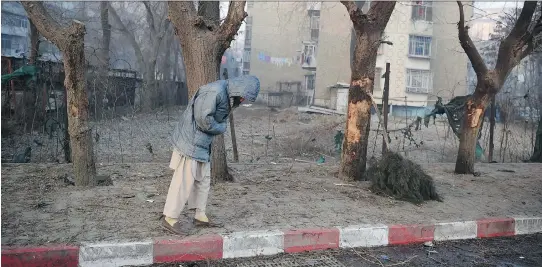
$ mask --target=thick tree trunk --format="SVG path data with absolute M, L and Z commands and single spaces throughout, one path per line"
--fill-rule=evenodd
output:
M 92 186 L 96 185 L 96 172 L 94 158 L 92 136 L 92 130 L 89 124 L 88 101 L 88 97 L 86 89 L 84 46 L 84 25 L 81 25 L 81 32 L 80 39 L 71 40 L 70 44 L 66 46 L 63 52 L 63 58 L 65 74 L 65 80 L 64 84 L 67 90 L 68 118 L 68 128 L 70 136 L 71 155 L 73 160 L 73 165 L 76 185 L 85 186 Z
M 542 163 L 542 116 L 540 116 L 540 117 L 536 133 L 536 138 L 533 154 L 531 158 L 530 159 L 531 162 L 537 162 Z
M 354 180 L 361 179 L 366 169 L 367 157 L 367 148 L 370 129 L 371 111 L 372 102 L 368 93 L 372 94 L 374 81 L 376 59 L 381 33 L 376 30 L 372 32 L 357 33 L 356 44 L 351 65 L 352 71 L 348 99 L 347 121 L 342 151 L 341 176 L 348 180 Z
M 181 44 L 184 61 L 189 96 L 192 96 L 198 89 L 202 85 L 218 80 L 219 76 L 219 66 L 220 60 L 224 52 L 229 46 L 234 36 L 237 32 L 243 20 L 248 15 L 244 11 L 245 1 L 230 2 L 227 16 L 222 25 L 219 20 L 219 1 L 207 2 L 200 1 L 198 10 L 197 11 L 192 3 L 169 1 L 169 18 L 175 28 L 175 32 L 179 39 Z M 211 154 L 211 179 L 215 181 L 218 180 L 231 180 L 232 176 L 229 174 L 226 160 L 224 141 L 224 136 L 218 136 L 213 140 Z
M 30 21 L 30 48 L 29 65 L 33 65 L 36 64 L 37 56 L 38 58 L 39 44 L 39 33 L 37 29 L 34 24 Z
M 189 90 L 189 97 L 192 97 L 194 94 L 201 86 L 218 80 L 219 61 L 216 56 L 214 56 L 212 44 L 207 43 L 203 38 L 200 38 L 188 45 L 183 45 L 184 57 L 184 61 L 186 66 L 186 77 Z M 228 171 L 224 139 L 224 135 L 214 136 L 211 148 L 211 178 L 213 182 L 220 181 L 232 181 L 233 177 Z
M 96 184 L 96 172 L 92 139 L 92 132 L 89 123 L 88 100 L 85 75 L 86 69 L 84 47 L 85 25 L 78 21 L 74 21 L 71 26 L 64 28 L 51 17 L 45 8 L 42 2 L 21 2 L 27 14 L 41 34 L 60 48 L 63 55 L 63 59 L 65 75 L 64 85 L 66 89 L 67 95 L 68 126 L 75 179 L 76 186 L 92 186 Z
M 486 108 L 489 103 L 492 96 L 480 92 L 498 91 L 497 89 L 491 88 L 483 88 L 485 89 L 476 88 L 475 92 L 467 101 L 465 105 L 465 113 L 462 124 L 459 138 L 460 140 L 455 168 L 455 173 L 460 174 L 474 174 L 475 153 L 479 130 L 484 118 L 484 113 Z M 479 86 L 484 86 L 479 83 Z

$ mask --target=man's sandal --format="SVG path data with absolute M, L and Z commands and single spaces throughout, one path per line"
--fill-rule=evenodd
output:
M 218 228 L 222 228 L 223 226 L 223 224 L 221 223 L 214 223 L 210 221 L 208 222 L 201 221 L 196 219 L 194 219 L 194 225 L 197 227 L 201 227 Z
M 175 222 L 173 225 L 171 225 L 165 220 L 165 216 L 164 215 L 161 219 L 161 226 L 166 230 L 174 234 L 176 234 L 182 236 L 187 236 L 188 234 L 187 232 L 182 230 L 182 227 L 180 221 Z

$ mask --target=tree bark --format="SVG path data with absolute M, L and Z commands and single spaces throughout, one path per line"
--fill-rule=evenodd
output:
M 35 25 L 30 21 L 30 48 L 29 65 L 33 65 L 36 64 L 37 59 L 39 50 L 39 33 Z
M 533 1 L 527 1 L 524 5 L 515 25 L 509 34 L 500 44 L 495 69 L 489 70 L 470 37 L 468 33 L 468 28 L 465 24 L 465 18 L 462 1 L 457 1 L 459 9 L 458 35 L 461 46 L 467 55 L 477 75 L 477 85 L 474 93 L 467 101 L 460 134 L 460 141 L 455 168 L 455 173 L 460 174 L 474 174 L 475 152 L 479 128 L 483 121 L 484 112 L 491 99 L 499 92 L 509 73 L 521 60 L 532 52 L 540 44 L 534 41 L 535 37 L 542 29 L 542 24 L 540 15 L 535 21 L 533 17 L 537 2 Z M 534 22 L 533 28 L 528 26 Z
M 109 78 L 108 74 L 110 57 L 111 26 L 109 23 L 109 12 L 110 6 L 107 1 L 101 1 L 100 4 L 100 19 L 102 31 L 102 38 L 101 47 L 99 55 L 99 66 L 98 75 L 94 77 L 101 86 L 95 89 L 95 97 L 94 101 L 95 109 L 95 113 L 94 115 L 96 119 L 101 118 L 104 110 L 105 109 L 103 101 L 104 98 L 107 94 L 109 87 Z
M 489 145 L 488 162 L 492 162 L 493 161 L 494 149 L 494 133 L 496 121 L 496 103 L 495 96 L 494 96 L 491 101 L 490 116 L 490 122 Z
M 76 186 L 94 186 L 96 183 L 96 171 L 93 152 L 92 133 L 89 123 L 88 104 L 88 96 L 86 90 L 84 46 L 85 25 L 78 21 L 74 21 L 71 26 L 63 28 L 51 17 L 44 7 L 42 2 L 21 2 L 31 20 L 42 35 L 56 45 L 62 51 L 65 76 L 64 85 L 67 91 L 68 127 Z
M 179 38 L 181 44 L 184 61 L 189 97 L 193 96 L 200 86 L 218 80 L 219 76 L 219 69 L 221 57 L 229 46 L 244 19 L 248 15 L 244 11 L 245 1 L 231 1 L 226 18 L 222 24 L 220 24 L 219 17 L 219 2 L 200 2 L 197 12 L 193 2 L 183 2 L 169 1 L 169 18 L 175 28 L 175 33 Z M 232 180 L 233 177 L 229 174 L 227 164 L 223 134 L 215 137 L 212 144 L 211 153 L 211 178 L 213 181 L 220 180 Z
M 530 159 L 531 162 L 535 162 L 542 163 L 542 116 L 540 116 L 540 117 L 536 133 L 536 139 L 533 154 L 531 158 Z
M 394 9 L 395 2 L 374 2 L 367 14 L 363 14 L 361 8 L 352 1 L 342 1 L 341 3 L 345 6 L 353 23 L 355 34 L 355 40 L 354 51 L 352 55 L 351 68 L 351 83 L 349 88 L 347 118 L 344 140 L 342 150 L 342 158 L 340 172 L 341 177 L 348 180 L 354 180 L 361 179 L 366 169 L 368 140 L 370 130 L 371 112 L 372 101 L 370 95 L 373 91 L 374 85 L 374 80 L 377 52 L 380 45 L 381 36 Z

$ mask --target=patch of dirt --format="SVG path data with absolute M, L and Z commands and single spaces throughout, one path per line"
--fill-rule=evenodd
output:
M 224 223 L 224 228 L 199 230 L 198 234 L 270 229 L 346 226 L 367 223 L 418 223 L 433 221 L 471 220 L 486 217 L 515 216 L 542 216 L 542 164 L 478 164 L 476 169 L 482 173 L 480 177 L 452 174 L 454 164 L 424 164 L 424 169 L 434 178 L 438 192 L 444 198 L 444 202 L 428 202 L 422 205 L 415 205 L 370 193 L 368 182 L 345 183 L 333 177 L 338 168 L 335 163 L 313 164 L 278 158 L 276 164 L 264 163 L 229 164 L 238 182 L 213 185 L 209 199 L 208 212 L 210 217 Z M 133 163 L 129 164 L 98 164 L 98 174 L 111 176 L 114 185 L 91 188 L 77 188 L 66 183 L 64 178 L 71 175 L 71 166 L 62 164 L 2 164 L 2 245 L 43 245 L 51 243 L 77 243 L 85 241 L 132 240 L 170 235 L 160 228 L 159 222 L 172 173 L 167 167 L 167 163 Z M 185 219 L 189 220 L 193 214 L 184 211 Z M 516 171 L 514 173 L 498 171 L 503 169 Z

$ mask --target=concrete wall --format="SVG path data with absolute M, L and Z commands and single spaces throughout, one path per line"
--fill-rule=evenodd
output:
M 304 84 L 304 75 L 306 72 L 295 60 L 299 54 L 298 50 L 302 50 L 302 42 L 310 37 L 308 16 L 305 2 L 254 2 L 254 6 L 248 9 L 249 16 L 252 16 L 252 29 L 250 67 L 250 74 L 255 75 L 260 78 L 262 92 L 276 89 L 276 82 L 283 81 L 300 81 Z M 291 65 L 285 64 L 281 65 L 263 61 L 259 59 L 258 54 L 260 53 L 276 58 L 287 58 L 293 61 Z

